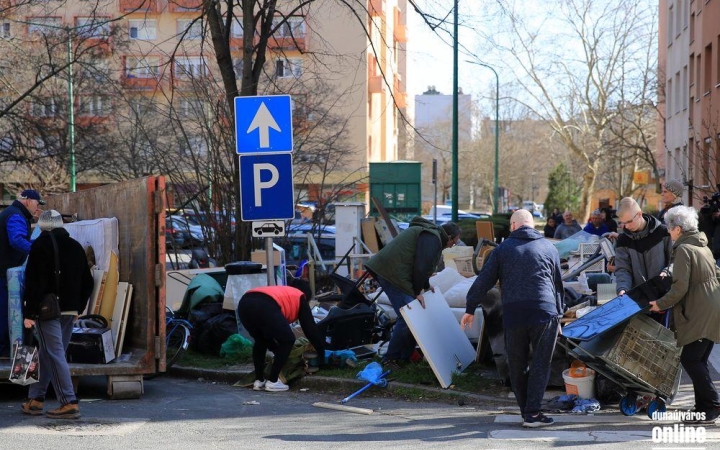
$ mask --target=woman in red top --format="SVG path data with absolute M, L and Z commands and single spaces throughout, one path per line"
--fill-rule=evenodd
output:
M 252 389 L 273 392 L 286 391 L 289 387 L 278 379 L 280 371 L 287 361 L 295 341 L 295 336 L 289 324 L 298 320 L 305 335 L 320 355 L 324 355 L 323 341 L 314 321 L 309 304 L 312 294 L 309 283 L 301 279 L 293 279 L 288 286 L 266 286 L 254 288 L 245 293 L 238 304 L 238 315 L 242 324 L 254 340 L 253 353 L 253 361 L 255 369 L 255 381 Z M 274 360 L 267 381 L 264 375 L 265 358 L 268 348 L 274 353 Z

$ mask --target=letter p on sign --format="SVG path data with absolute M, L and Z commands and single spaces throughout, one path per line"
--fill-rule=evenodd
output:
M 295 203 L 294 198 L 292 158 L 290 153 L 240 155 L 240 185 L 241 217 L 243 221 L 277 220 L 290 219 L 294 218 Z

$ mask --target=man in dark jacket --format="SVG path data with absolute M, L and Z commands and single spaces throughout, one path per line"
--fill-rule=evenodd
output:
M 618 295 L 622 295 L 634 287 L 645 282 L 658 275 L 669 266 L 672 248 L 672 241 L 667 229 L 657 218 L 643 213 L 637 202 L 633 198 L 627 197 L 621 200 L 618 209 L 618 214 L 619 223 L 623 225 L 623 230 L 618 236 L 615 251 L 615 272 Z
M 34 325 L 39 344 L 40 378 L 38 383 L 30 384 L 28 400 L 20 406 L 23 413 L 31 415 L 42 415 L 46 392 L 51 382 L 60 407 L 46 412 L 47 417 L 62 419 L 77 419 L 80 415 L 77 398 L 74 390 L 66 355 L 76 318 L 85 310 L 93 288 L 93 280 L 82 245 L 72 238 L 64 228 L 62 218 L 59 212 L 52 210 L 41 213 L 37 226 L 43 231 L 33 244 L 29 255 L 25 278 L 24 305 L 24 326 L 31 329 Z M 59 319 L 38 321 L 41 300 L 48 292 L 58 295 L 61 314 Z M 56 287 L 55 249 L 53 238 L 57 247 L 58 265 L 60 269 L 59 282 Z
M 534 229 L 534 222 L 530 213 L 524 210 L 517 210 L 511 218 L 511 235 L 493 251 L 467 294 L 466 312 L 461 319 L 463 329 L 472 323 L 475 310 L 499 279 L 500 285 L 505 341 L 511 384 L 523 417 L 523 426 L 532 428 L 554 424 L 554 420 L 541 414 L 541 403 L 550 375 L 550 365 L 559 329 L 559 321 L 563 311 L 562 297 L 563 289 L 559 255 L 555 247 Z M 531 347 L 533 352 L 529 370 L 527 370 Z
M 30 239 L 31 233 L 31 224 L 34 216 L 39 210 L 39 205 L 45 204 L 36 190 L 24 190 L 12 204 L 0 213 L 0 357 L 9 356 L 10 348 L 9 338 L 7 270 L 11 268 L 21 266 L 29 254 L 31 245 Z
M 451 221 L 439 226 L 421 217 L 414 217 L 407 228 L 366 262 L 365 267 L 374 277 L 387 295 L 397 316 L 387 351 L 383 360 L 385 364 L 395 364 L 409 360 L 415 348 L 416 342 L 402 316 L 399 309 L 417 299 L 424 309 L 424 299 L 422 293 L 430 288 L 429 279 L 437 267 L 444 248 L 450 248 L 456 244 L 460 236 L 460 228 Z

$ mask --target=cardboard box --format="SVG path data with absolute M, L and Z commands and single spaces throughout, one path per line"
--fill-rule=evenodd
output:
M 75 327 L 73 331 L 70 344 L 68 350 L 68 361 L 73 363 L 96 364 L 102 364 L 112 362 L 115 358 L 114 344 L 110 328 L 79 328 Z
M 251 251 L 251 261 L 253 262 L 262 264 L 264 267 L 267 263 L 267 252 L 268 251 L 264 250 Z M 280 252 L 273 250 L 274 258 L 274 266 L 277 267 L 280 265 Z

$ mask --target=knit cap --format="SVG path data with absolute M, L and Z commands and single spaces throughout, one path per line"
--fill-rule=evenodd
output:
M 663 186 L 666 190 L 672 193 L 677 197 L 682 197 L 683 193 L 683 183 L 677 180 L 671 180 L 666 182 L 665 182 Z

